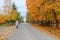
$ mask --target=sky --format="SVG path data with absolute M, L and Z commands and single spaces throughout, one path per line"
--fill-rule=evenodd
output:
M 14 3 L 15 1 L 16 7 L 17 5 L 18 10 L 25 19 L 26 17 L 26 0 L 13 0 Z M 0 3 L 0 10 L 1 12 L 4 2 L 3 4 L 4 0 L 1 0 Z

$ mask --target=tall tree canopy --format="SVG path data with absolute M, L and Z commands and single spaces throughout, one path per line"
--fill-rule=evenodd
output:
M 60 0 L 31 0 L 33 1 L 29 0 L 26 0 L 27 9 L 28 11 L 27 16 L 28 20 L 31 20 L 29 22 L 33 21 L 36 22 L 40 21 L 40 22 L 44 20 L 44 21 L 49 22 L 49 21 L 53 23 L 56 23 L 57 28 L 58 28 L 58 24 L 60 21 Z

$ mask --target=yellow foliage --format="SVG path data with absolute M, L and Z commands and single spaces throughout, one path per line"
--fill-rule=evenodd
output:
M 0 24 L 3 23 L 7 22 L 5 21 L 5 17 L 1 14 L 0 15 Z
M 13 10 L 13 13 L 9 13 L 6 15 L 4 15 L 0 14 L 0 24 L 5 23 L 7 22 L 5 21 L 11 21 L 11 20 L 15 21 L 17 19 L 17 15 L 15 10 Z
M 45 19 L 51 20 L 55 20 L 54 17 L 53 12 L 51 10 L 53 9 L 56 13 L 56 15 L 59 10 L 60 12 L 59 3 L 60 5 L 59 1 L 60 2 L 59 0 L 55 2 L 52 0 L 47 1 L 49 0 L 31 0 L 33 1 L 29 0 L 26 0 L 27 9 L 29 13 L 28 14 L 30 15 L 27 15 L 30 21 L 31 20 L 35 20 L 33 21 L 42 20 L 47 20 Z M 60 20 L 60 15 L 59 16 L 58 14 L 57 19 Z
M 13 12 L 11 16 L 11 20 L 15 21 L 17 19 L 17 15 L 15 10 L 13 10 Z

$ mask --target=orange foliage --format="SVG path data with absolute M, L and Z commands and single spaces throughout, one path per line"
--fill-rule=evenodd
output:
M 50 1 L 46 0 L 26 0 L 27 9 L 29 13 L 28 12 L 29 16 L 27 15 L 29 18 L 29 20 L 35 20 L 33 21 L 42 20 L 46 20 L 46 18 L 49 20 L 54 20 L 54 16 L 52 11 L 50 10 L 52 9 L 56 12 L 60 11 L 60 9 L 58 5 L 56 4 L 59 4 L 60 1 L 59 0 L 54 2 L 54 0 L 48 0 Z M 58 16 L 57 14 L 57 19 L 60 20 L 60 13 Z
M 6 20 L 5 17 L 5 15 L 4 17 L 1 13 L 0 16 L 0 24 L 7 22 L 4 20 Z

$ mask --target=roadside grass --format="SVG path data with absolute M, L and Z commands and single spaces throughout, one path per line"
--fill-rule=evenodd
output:
M 11 26 L 15 25 L 15 23 L 12 22 L 8 23 L 0 24 L 0 27 L 4 26 L 2 27 L 7 26 Z

